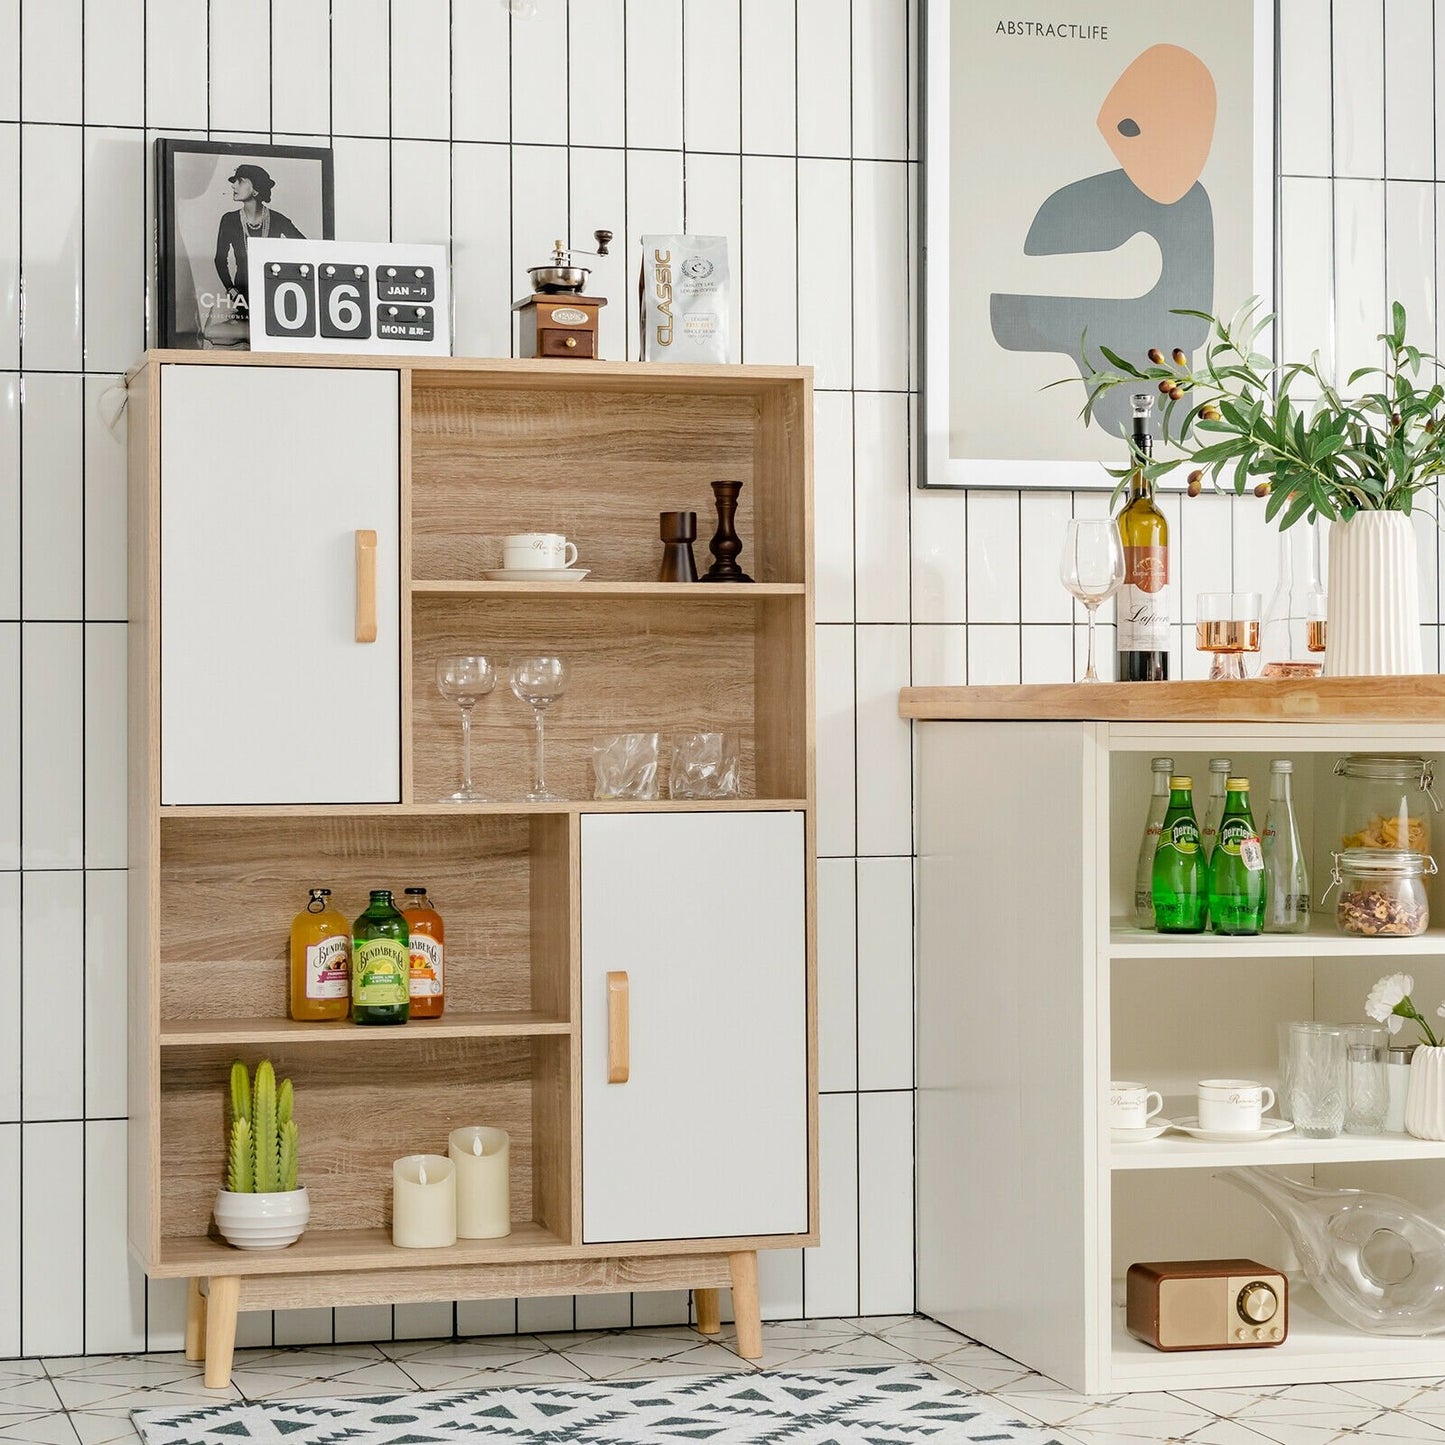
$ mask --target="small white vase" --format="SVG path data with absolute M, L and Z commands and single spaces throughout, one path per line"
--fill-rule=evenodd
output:
M 301 1236 L 309 1220 L 309 1195 L 303 1185 L 295 1190 L 264 1193 L 237 1193 L 223 1189 L 218 1191 L 214 1208 L 215 1220 L 219 1231 L 230 1244 L 240 1249 L 277 1249 L 289 1246 Z
M 1411 1063 L 1405 1114 L 1405 1125 L 1408 1133 L 1419 1138 L 1438 1141 L 1445 1140 L 1445 1048 L 1422 1045 L 1415 1049 Z
M 1410 516 L 1396 511 L 1360 511 L 1346 522 L 1334 522 L 1330 528 L 1326 673 L 1331 676 L 1417 674 L 1423 670 L 1418 591 L 1417 541 Z

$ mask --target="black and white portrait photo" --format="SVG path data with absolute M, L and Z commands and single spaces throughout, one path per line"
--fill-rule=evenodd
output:
M 209 142 L 166 138 L 156 140 L 159 344 L 164 347 L 245 349 L 248 343 L 248 240 L 258 238 L 332 239 L 333 235 L 332 153 L 328 148 Z

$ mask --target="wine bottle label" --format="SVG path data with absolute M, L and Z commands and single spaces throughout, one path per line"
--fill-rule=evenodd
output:
M 444 944 L 429 935 L 413 933 L 410 939 L 410 995 L 414 999 L 440 996 L 443 992 L 443 964 Z
M 1125 582 L 1119 594 L 1117 613 L 1117 646 L 1119 651 L 1160 651 L 1168 649 L 1170 620 L 1168 548 L 1160 546 L 1125 546 Z
M 306 997 L 313 999 L 335 999 L 348 997 L 350 985 L 349 954 L 349 939 L 343 935 L 328 937 L 308 946 L 306 952 Z
M 391 938 L 357 940 L 353 957 L 354 979 L 353 1004 L 364 1007 L 392 1007 L 407 1003 L 409 996 L 409 951 L 407 943 Z

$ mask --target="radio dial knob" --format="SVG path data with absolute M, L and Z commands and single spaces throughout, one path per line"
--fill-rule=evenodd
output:
M 1245 1286 L 1239 1295 L 1237 1306 L 1240 1316 L 1256 1324 L 1262 1324 L 1272 1319 L 1277 1312 L 1278 1302 L 1274 1288 L 1260 1280 Z

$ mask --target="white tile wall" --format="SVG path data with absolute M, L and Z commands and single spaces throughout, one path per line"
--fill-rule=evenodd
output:
M 124 424 L 113 428 L 114 382 L 144 344 L 149 144 L 157 132 L 330 139 L 335 151 L 339 235 L 452 240 L 458 351 L 489 356 L 511 351 L 510 303 L 556 234 L 614 230 L 618 255 L 599 266 L 607 355 L 636 355 L 631 289 L 638 235 L 687 227 L 725 231 L 734 246 L 736 357 L 812 363 L 817 385 L 817 492 L 822 1248 L 767 1257 L 761 1270 L 767 1312 L 774 1316 L 908 1310 L 912 1306 L 912 755 L 894 697 L 901 682 L 1060 680 L 1082 665 L 1083 619 L 1056 583 L 1057 540 L 1066 517 L 1101 512 L 1101 495 L 911 492 L 916 447 L 913 248 L 917 238 L 916 5 L 909 0 L 544 0 L 530 19 L 485 0 L 0 0 L 0 196 L 0 378 L 0 988 L 21 1007 L 0 1011 L 0 1354 L 177 1347 L 185 1292 L 172 1280 L 146 1287 L 125 1255 L 119 1184 L 124 1133 Z M 1433 327 L 1445 252 L 1434 186 L 1445 162 L 1432 76 L 1445 74 L 1445 0 L 1282 0 L 1282 293 L 1284 346 L 1350 362 L 1372 352 L 1388 295 Z M 459 1302 L 455 1307 L 371 1307 L 247 1318 L 243 1338 L 262 1343 L 685 1320 L 685 1294 L 630 1299 Z M 1167 499 L 1178 548 L 1175 665 L 1198 666 L 1184 639 L 1194 593 L 1208 587 L 1270 587 L 1274 554 L 1254 501 Z M 1438 547 L 1421 562 L 1428 618 L 1439 618 Z M 51 1269 L 56 1227 L 85 1242 Z M 1099 625 L 1100 672 L 1112 674 L 1112 629 Z M 1431 666 L 1440 655 L 1434 622 L 1425 635 Z

